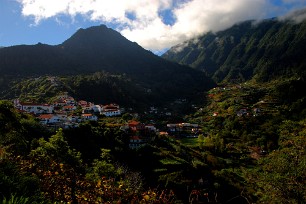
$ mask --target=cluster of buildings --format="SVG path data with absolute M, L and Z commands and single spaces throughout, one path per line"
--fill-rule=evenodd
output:
M 130 133 L 129 147 L 132 149 L 137 149 L 153 140 L 156 135 L 164 136 L 168 137 L 168 136 L 179 139 L 180 138 L 197 138 L 201 133 L 202 135 L 202 131 L 198 124 L 187 123 L 183 123 L 167 124 L 167 126 L 164 132 L 159 131 L 153 124 L 144 124 L 140 122 L 134 120 L 129 122 L 127 125 L 121 127 L 122 130 L 127 131 Z
M 20 102 L 19 99 L 14 100 L 14 105 L 18 110 L 33 114 L 37 118 L 39 119 L 41 123 L 50 126 L 63 127 L 61 128 L 77 127 L 81 121 L 97 121 L 99 115 L 110 116 L 117 116 L 121 115 L 121 110 L 118 104 L 100 105 L 95 105 L 94 103 L 85 101 L 83 100 L 77 101 L 72 97 L 66 94 L 57 97 L 57 99 L 51 104 L 40 104 L 34 103 Z
M 64 94 L 57 97 L 53 103 L 49 104 L 43 104 L 24 102 L 19 101 L 19 99 L 14 100 L 14 104 L 15 108 L 22 112 L 26 112 L 32 114 L 40 121 L 40 123 L 52 128 L 71 128 L 78 127 L 81 122 L 86 121 L 97 121 L 99 116 L 119 116 L 122 112 L 118 104 L 99 105 L 83 100 L 78 101 L 67 94 Z M 121 130 L 128 132 L 130 137 L 129 146 L 132 149 L 137 149 L 153 140 L 158 131 L 154 124 L 146 124 L 133 120 L 120 127 Z M 200 130 L 198 124 L 182 123 L 176 124 L 167 124 L 167 135 L 176 136 L 196 136 Z M 157 108 L 151 107 L 149 112 L 157 114 L 158 112 Z
M 121 126 L 121 130 L 123 130 L 129 132 L 130 137 L 129 146 L 132 149 L 136 149 L 145 144 L 149 142 L 156 136 L 157 128 L 152 124 L 145 124 L 138 121 L 132 120 L 133 121 L 129 121 L 127 125 Z
M 167 132 L 170 136 L 171 135 L 178 137 L 198 137 L 198 135 L 202 133 L 202 131 L 198 124 L 186 123 L 177 123 L 173 124 L 167 124 Z
M 15 108 L 23 112 L 26 112 L 32 114 L 43 124 L 49 127 L 58 128 L 71 128 L 78 127 L 81 122 L 86 121 L 97 121 L 99 115 L 110 116 L 120 116 L 122 111 L 118 104 L 98 105 L 84 100 L 76 101 L 73 97 L 66 95 L 61 95 L 51 104 L 42 104 L 23 102 L 19 101 L 18 99 L 14 100 L 14 104 Z M 130 136 L 129 145 L 130 149 L 136 149 L 145 144 L 151 141 L 156 135 L 157 130 L 155 126 L 151 124 L 146 124 L 133 120 L 124 125 L 120 127 L 120 129 L 128 132 Z

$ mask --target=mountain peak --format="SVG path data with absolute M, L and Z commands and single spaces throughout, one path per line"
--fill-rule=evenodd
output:
M 159 57 L 144 49 L 140 46 L 126 39 L 119 33 L 103 25 L 79 30 L 72 36 L 62 44 L 55 46 L 48 46 L 40 44 L 29 46 L 19 46 L 0 49 L 0 76 L 9 75 L 13 77 L 17 72 L 20 77 L 51 75 L 55 76 L 68 75 L 80 75 L 91 74 L 97 72 L 103 72 L 119 76 L 127 82 L 128 86 L 121 83 L 118 85 L 116 81 L 110 83 L 114 88 L 119 87 L 120 91 L 120 98 L 132 97 L 135 104 L 139 101 L 151 101 L 147 98 L 153 98 L 161 103 L 168 101 L 172 101 L 178 98 L 192 98 L 196 96 L 213 85 L 212 81 L 206 77 L 204 73 L 178 64 L 172 63 Z M 85 92 L 92 92 L 92 94 L 99 97 L 103 96 L 104 92 L 101 84 L 95 84 L 96 89 L 86 89 Z M 104 83 L 101 75 L 99 83 Z M 139 95 L 144 95 L 143 99 L 139 98 Z M 82 86 L 79 88 L 84 90 Z
M 78 29 L 76 33 L 74 34 L 85 32 L 107 32 L 108 30 L 112 30 L 112 29 L 107 27 L 106 25 L 102 24 L 101 25 L 93 26 L 86 28 L 82 28 Z
M 126 41 L 126 39 L 119 33 L 110 28 L 109 28 L 104 25 L 99 25 L 101 26 L 93 26 L 85 29 L 81 28 L 74 34 L 68 39 L 64 42 L 61 44 L 66 47 L 68 47 L 73 46 L 71 47 L 78 46 L 85 46 L 86 44 L 92 46 L 109 45 L 115 43 L 119 41 Z

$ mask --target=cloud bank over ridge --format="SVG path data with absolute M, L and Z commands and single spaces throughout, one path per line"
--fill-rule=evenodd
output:
M 77 16 L 81 16 L 88 21 L 91 21 L 103 24 L 110 25 L 128 39 L 136 42 L 145 48 L 155 51 L 162 50 L 209 31 L 218 31 L 229 27 L 235 23 L 240 21 L 252 19 L 262 19 L 272 15 L 284 14 L 289 11 L 306 5 L 305 0 L 201 0 L 55 0 L 51 1 L 47 0 L 17 0 L 21 5 L 22 11 L 22 15 L 26 17 L 32 17 L 35 25 L 39 26 L 44 20 L 52 18 L 60 22 L 60 16 L 69 16 L 73 19 Z

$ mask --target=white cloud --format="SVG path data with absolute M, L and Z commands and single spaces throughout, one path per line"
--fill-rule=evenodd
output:
M 293 21 L 297 23 L 299 23 L 306 19 L 306 8 L 296 11 L 294 11 L 290 12 L 283 16 L 279 17 L 280 20 L 288 20 L 288 19 Z
M 266 17 L 271 10 L 277 10 L 277 6 L 270 3 L 270 0 L 51 0 L 16 0 L 22 4 L 22 14 L 25 16 L 30 16 L 34 17 L 36 25 L 45 19 L 53 17 L 55 18 L 59 15 L 69 15 L 73 17 L 77 15 L 81 15 L 92 21 L 99 21 L 106 24 L 114 22 L 120 26 L 116 29 L 123 35 L 130 40 L 136 42 L 147 49 L 154 50 L 162 50 L 208 31 L 217 31 L 228 27 L 239 21 L 262 18 Z M 166 24 L 160 13 L 164 11 L 171 12 L 174 22 L 170 25 Z M 303 0 L 281 0 L 287 4 L 300 4 Z
M 283 3 L 290 4 L 301 3 L 305 3 L 305 0 L 282 0 Z
M 179 43 L 208 31 L 217 31 L 228 27 L 241 20 L 256 18 L 265 16 L 265 9 L 267 5 L 264 0 L 213 0 L 215 1 L 207 0 L 192 0 L 184 3 L 173 9 L 173 13 L 176 20 L 175 24 L 171 26 L 165 25 L 159 18 L 155 18 L 151 23 L 144 27 L 134 26 L 132 28 L 128 28 L 121 31 L 124 36 L 131 40 L 137 40 L 143 46 L 150 49 L 161 49 L 172 46 Z

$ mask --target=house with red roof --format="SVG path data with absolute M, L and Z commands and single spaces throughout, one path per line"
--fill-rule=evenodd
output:
M 86 113 L 87 114 L 82 114 L 81 117 L 83 121 L 97 121 L 98 119 L 98 117 L 97 116 L 92 114 Z
M 25 111 L 29 113 L 40 114 L 49 114 L 53 113 L 54 109 L 54 107 L 52 105 L 46 104 L 27 103 L 24 103 L 20 102 L 17 107 L 18 108 L 21 110 Z
M 43 114 L 38 117 L 38 118 L 40 121 L 40 123 L 48 125 L 46 124 L 52 124 L 61 122 L 61 120 L 57 115 L 51 114 Z
M 65 107 L 64 105 L 62 109 L 65 111 L 71 112 L 72 111 L 76 110 L 77 107 L 73 105 L 65 105 Z
M 108 104 L 110 105 L 106 105 L 102 107 L 101 114 L 106 116 L 108 117 L 121 115 L 121 111 L 119 105 L 115 104 Z
M 84 100 L 80 100 L 79 102 L 78 100 L 78 105 L 82 107 L 86 107 L 88 104 L 88 102 Z
M 145 125 L 137 121 L 133 121 L 135 120 L 131 121 L 128 123 L 129 128 L 133 131 L 137 131 L 144 130 L 145 129 Z
M 121 115 L 121 111 L 118 109 L 115 110 L 105 111 L 102 112 L 102 114 L 108 117 L 117 116 Z
M 71 96 L 67 96 L 64 100 L 67 106 L 68 105 L 74 105 L 75 103 L 75 99 L 72 97 Z
M 107 111 L 115 109 L 119 109 L 120 108 L 119 105 L 112 103 L 114 104 L 110 104 L 103 106 L 103 110 Z
M 54 102 L 54 106 L 58 106 L 57 107 L 66 105 L 66 102 L 62 99 L 58 99 L 58 100 Z

